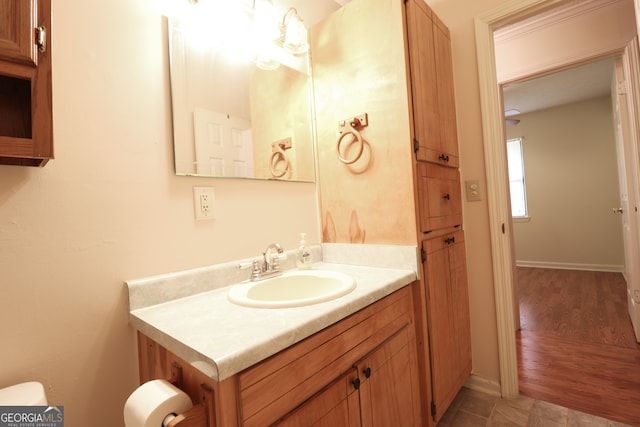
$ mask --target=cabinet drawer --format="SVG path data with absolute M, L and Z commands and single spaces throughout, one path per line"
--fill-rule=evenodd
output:
M 419 161 L 417 165 L 418 177 L 418 187 L 420 211 L 420 222 L 421 232 L 426 233 L 435 230 L 462 224 L 462 212 L 461 195 L 459 173 L 457 169 Z
M 238 377 L 241 417 L 245 426 L 269 425 L 294 409 L 321 389 L 352 368 L 355 363 L 398 331 L 412 322 L 412 306 L 411 287 L 407 286 L 364 309 L 258 364 L 240 373 Z
M 423 246 L 427 254 L 439 251 L 448 246 L 454 243 L 462 243 L 465 241 L 464 234 L 464 230 L 459 230 L 454 232 L 448 233 L 438 237 L 428 239 L 424 241 Z

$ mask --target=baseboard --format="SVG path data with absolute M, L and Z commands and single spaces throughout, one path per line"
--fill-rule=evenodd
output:
M 562 263 L 539 261 L 534 261 L 516 260 L 516 266 L 521 267 L 543 268 L 556 269 L 575 270 L 592 271 L 613 272 L 624 273 L 624 266 L 622 265 L 587 264 L 567 263 Z
M 472 373 L 467 380 L 463 386 L 467 388 L 476 391 L 491 395 L 501 397 L 501 388 L 499 383 L 494 381 L 489 380 L 478 376 Z

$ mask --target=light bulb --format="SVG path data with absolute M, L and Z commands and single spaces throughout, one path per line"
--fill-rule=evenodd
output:
M 309 48 L 307 30 L 300 18 L 294 10 L 285 28 L 285 35 L 283 44 L 283 48 L 289 53 L 293 55 L 298 55 L 307 52 Z

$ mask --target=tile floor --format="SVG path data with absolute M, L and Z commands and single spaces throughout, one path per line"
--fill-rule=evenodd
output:
M 628 425 L 612 421 L 523 396 L 513 399 L 504 399 L 465 388 L 463 388 L 436 427 L 495 427 L 499 426 L 512 427 L 601 427 L 629 427 Z

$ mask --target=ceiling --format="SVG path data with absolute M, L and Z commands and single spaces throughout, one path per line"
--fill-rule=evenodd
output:
M 503 88 L 505 111 L 514 109 L 524 113 L 535 111 L 561 105 L 593 98 L 610 94 L 614 67 L 614 58 L 609 58 L 577 67 L 518 83 L 511 84 Z

